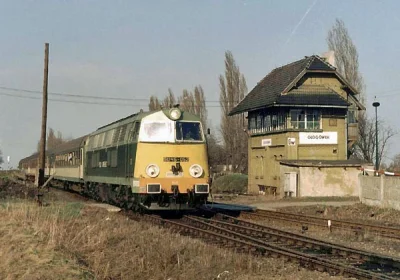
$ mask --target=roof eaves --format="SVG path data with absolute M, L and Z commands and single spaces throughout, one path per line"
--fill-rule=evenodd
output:
M 335 73 L 340 80 L 347 86 L 349 87 L 352 92 L 356 95 L 360 94 L 359 93 L 358 90 L 357 90 L 352 86 L 350 84 L 338 71 L 335 71 Z
M 274 101 L 273 104 L 262 105 L 260 106 L 249 109 L 250 108 L 245 108 L 235 111 L 235 107 L 230 113 L 229 111 L 228 116 L 231 116 L 242 113 L 247 112 L 255 111 L 260 109 L 273 107 L 278 105 Z
M 361 110 L 366 110 L 365 106 L 354 96 L 350 95 L 350 99 L 351 97 L 356 104 L 360 111 Z
M 338 105 L 325 105 L 301 104 L 275 104 L 276 107 L 305 107 L 322 108 L 346 108 L 350 105 L 342 105 L 344 106 Z

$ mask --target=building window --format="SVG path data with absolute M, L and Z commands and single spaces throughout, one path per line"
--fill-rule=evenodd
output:
M 321 115 L 319 110 L 313 109 L 308 110 L 302 109 L 293 109 L 291 110 L 290 111 L 291 121 L 291 125 L 293 129 L 306 129 L 310 130 L 321 129 Z
M 249 121 L 249 130 L 251 130 L 251 131 L 255 129 L 256 129 L 256 116 L 252 115 L 254 116 L 250 116 Z
M 356 112 L 354 109 L 350 109 L 348 112 L 348 122 L 349 124 L 353 124 L 357 123 Z
M 260 111 L 262 112 L 256 112 L 249 115 L 249 119 L 248 126 L 250 133 L 262 133 L 274 131 L 278 131 L 286 129 L 286 112 L 280 112 L 270 113 Z
M 271 125 L 271 116 L 269 115 L 265 115 L 264 118 L 264 123 L 265 129 L 266 131 L 270 131 Z
M 261 131 L 263 127 L 262 122 L 263 116 L 261 115 L 257 115 L 256 120 L 256 128 L 258 132 L 262 132 Z

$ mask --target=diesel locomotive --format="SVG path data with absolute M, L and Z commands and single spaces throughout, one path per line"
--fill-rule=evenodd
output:
M 206 137 L 199 117 L 177 107 L 148 112 L 142 111 L 99 128 L 92 133 L 60 145 L 56 148 L 46 152 L 45 178 L 52 176 L 51 184 L 62 184 L 65 188 L 73 189 L 98 200 L 134 210 L 190 210 L 206 203 L 210 191 L 210 187 Z M 28 176 L 36 176 L 38 167 L 38 154 L 20 160 L 19 167 Z

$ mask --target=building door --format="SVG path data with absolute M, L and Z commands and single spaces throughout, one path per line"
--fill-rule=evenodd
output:
M 284 182 L 284 192 L 286 197 L 297 197 L 297 173 L 295 172 L 287 172 L 289 173 L 285 173 Z

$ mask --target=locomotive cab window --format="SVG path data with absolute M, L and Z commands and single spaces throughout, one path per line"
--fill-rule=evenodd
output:
M 202 131 L 201 128 L 201 124 L 198 122 L 177 122 L 176 125 L 176 140 L 179 141 L 203 141 Z

